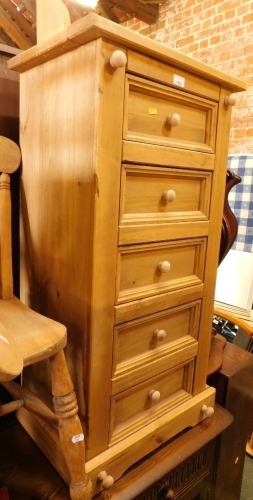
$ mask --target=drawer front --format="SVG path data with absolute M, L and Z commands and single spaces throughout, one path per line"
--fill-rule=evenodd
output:
M 180 169 L 131 165 L 122 165 L 120 212 L 120 220 L 119 243 L 130 243 L 132 238 L 134 244 L 139 235 L 139 241 L 146 236 L 146 241 L 150 241 L 166 239 L 183 238 L 206 234 L 208 230 L 208 225 L 212 174 L 208 172 L 195 171 Z M 198 227 L 192 228 L 191 222 L 201 222 Z
M 170 498 L 176 500 L 211 500 L 213 497 L 213 485 L 212 487 L 213 472 L 216 467 L 215 462 L 215 453 L 217 450 L 217 442 L 213 440 L 192 455 L 161 479 L 146 490 L 135 497 L 135 500 L 164 500 Z M 157 456 L 153 455 L 153 461 L 159 464 Z
M 116 303 L 120 303 L 145 297 L 194 285 L 197 285 L 203 282 L 204 264 L 205 257 L 206 239 L 202 238 L 183 240 L 146 245 L 137 245 L 122 247 L 118 248 L 117 282 L 116 287 Z
M 152 60 L 148 57 L 142 54 L 129 50 L 127 56 L 127 71 L 158 82 L 189 92 L 218 101 L 220 94 L 220 86 L 212 82 L 206 80 L 195 75 L 169 65 L 160 61 L 154 59 Z
M 113 393 L 116 393 L 166 370 L 186 361 L 197 354 L 197 344 L 200 309 L 200 300 L 192 303 L 173 308 L 115 327 L 114 334 L 114 348 L 112 381 Z
M 128 75 L 126 79 L 126 96 L 124 122 L 124 139 L 152 144 L 166 145 L 184 149 L 188 149 L 213 153 L 215 150 L 215 142 L 217 115 L 217 103 L 174 89 L 157 84 L 152 84 L 145 80 L 136 77 L 132 77 Z
M 111 442 L 117 441 L 146 425 L 166 412 L 171 410 L 191 398 L 193 367 L 193 361 L 183 365 L 178 365 L 174 370 L 169 370 L 158 376 L 154 377 L 143 383 L 137 385 L 126 391 L 124 391 L 111 398 Z

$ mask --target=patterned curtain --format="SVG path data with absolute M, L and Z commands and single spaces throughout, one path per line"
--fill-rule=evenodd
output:
M 247 252 L 253 252 L 253 154 L 248 155 L 229 155 L 228 160 L 228 168 L 238 175 L 242 178 L 242 182 L 234 187 L 229 194 L 229 203 L 238 221 L 238 232 L 237 237 L 231 249 Z

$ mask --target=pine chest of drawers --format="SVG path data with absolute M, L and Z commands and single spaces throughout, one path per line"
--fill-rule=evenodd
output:
M 22 186 L 21 297 L 33 307 L 68 326 L 68 344 L 67 355 L 78 398 L 86 436 L 86 463 L 96 494 L 106 483 L 97 479 L 101 470 L 116 480 L 131 465 L 184 429 L 206 418 L 214 402 L 215 390 L 206 384 L 215 280 L 218 257 L 226 171 L 226 164 L 232 94 L 245 88 L 243 83 L 175 52 L 113 23 L 91 14 L 69 27 L 67 31 L 13 59 L 11 66 L 21 73 L 21 144 L 23 160 Z M 19 419 L 63 476 L 68 480 L 60 450 L 55 450 L 47 436 L 53 434 L 50 428 L 43 430 L 36 418 L 31 419 L 22 409 Z M 46 366 L 40 370 L 24 373 L 24 382 L 48 401 Z

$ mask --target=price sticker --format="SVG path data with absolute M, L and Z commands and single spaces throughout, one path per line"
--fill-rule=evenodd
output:
M 174 74 L 173 77 L 173 84 L 178 86 L 182 88 L 186 87 L 185 86 L 185 78 L 181 76 Z
M 1 334 L 0 335 L 0 340 L 1 340 L 7 344 L 9 344 L 9 342 L 7 338 Z

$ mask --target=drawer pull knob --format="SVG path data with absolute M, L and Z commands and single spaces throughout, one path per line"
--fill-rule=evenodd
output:
M 154 338 L 158 341 L 163 341 L 166 336 L 166 331 L 161 329 L 156 329 L 154 332 Z
M 126 54 L 121 50 L 115 50 L 112 54 L 110 58 L 110 64 L 112 68 L 117 68 L 126 66 L 127 60 Z
M 158 266 L 158 271 L 161 273 L 168 273 L 170 270 L 171 265 L 170 264 L 168 261 L 161 261 L 161 263 L 160 261 L 158 265 L 157 268 Z
M 171 190 L 164 191 L 162 195 L 162 200 L 167 203 L 168 202 L 173 202 L 176 198 L 176 192 L 174 190 L 170 189 Z
M 107 475 L 106 471 L 101 471 L 98 475 L 98 479 L 101 483 L 102 488 L 104 489 L 108 489 L 112 487 L 114 483 L 114 480 L 112 476 L 108 475 Z
M 214 413 L 214 408 L 212 407 L 208 407 L 205 405 L 203 405 L 201 409 L 202 413 L 204 413 L 207 417 L 211 417 Z
M 160 392 L 156 390 L 152 389 L 153 390 L 150 390 L 148 395 L 149 399 L 150 399 L 154 402 L 158 401 L 160 398 Z
M 233 94 L 228 95 L 230 96 L 225 97 L 225 105 L 228 106 L 234 106 L 236 104 L 236 100 L 237 100 L 235 95 Z
M 175 498 L 175 494 L 173 490 L 172 489 L 169 489 L 165 490 L 163 494 L 163 498 L 167 499 L 171 499 Z
M 166 121 L 167 125 L 172 126 L 178 126 L 180 124 L 181 118 L 179 114 L 177 113 L 172 113 L 171 115 L 166 118 Z

